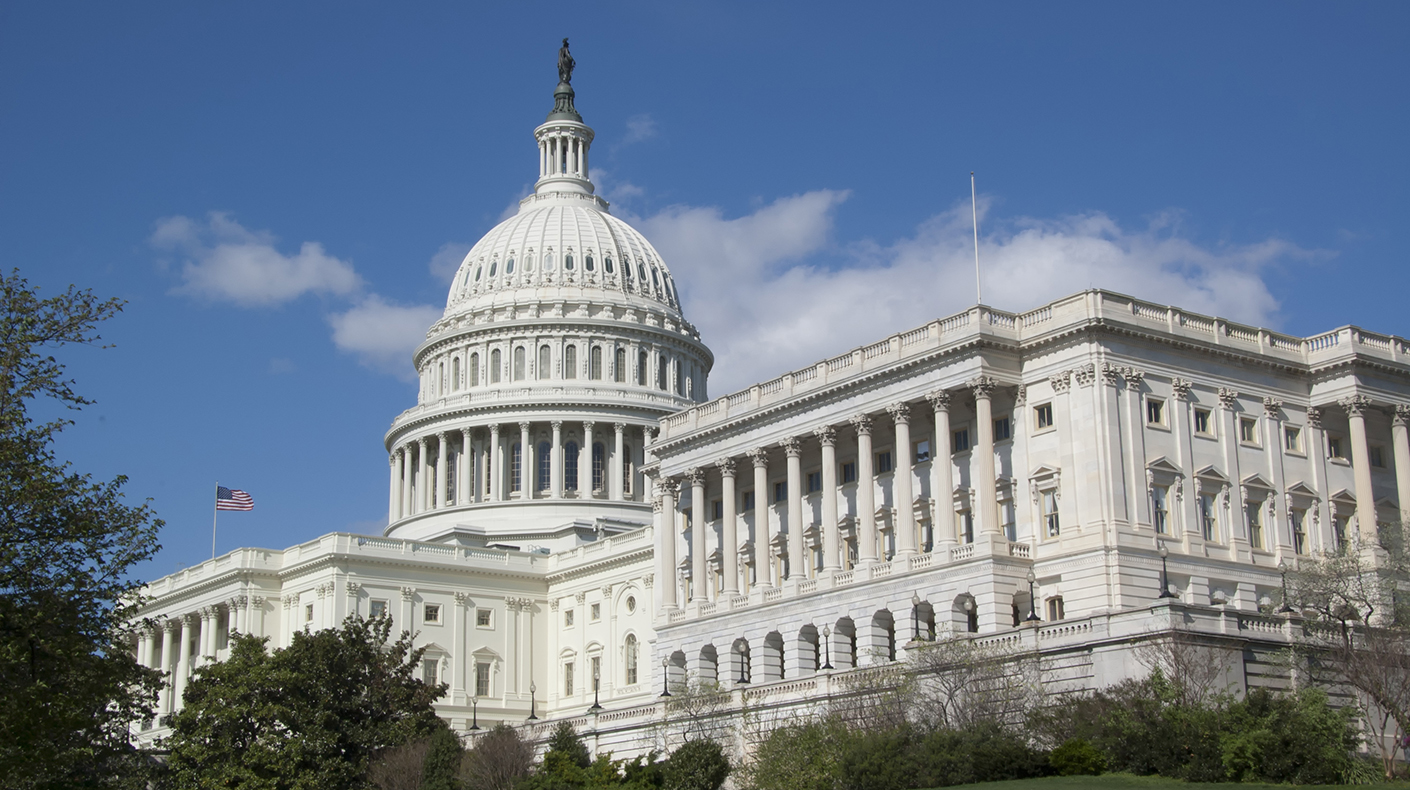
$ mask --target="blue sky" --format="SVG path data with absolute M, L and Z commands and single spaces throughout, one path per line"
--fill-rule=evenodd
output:
M 337 529 L 378 530 L 385 519 L 387 466 L 380 438 L 394 415 L 414 402 L 407 352 L 421 324 L 442 309 L 453 260 L 528 193 L 538 162 L 530 133 L 551 107 L 558 39 L 572 37 L 579 109 L 597 132 L 592 159 L 601 193 L 654 241 L 675 274 L 687 311 L 719 358 L 710 385 L 716 395 L 965 306 L 973 300 L 968 173 L 978 172 L 987 303 L 1018 310 L 1088 286 L 1107 287 L 1306 335 L 1349 323 L 1408 336 L 1405 216 L 1409 216 L 1410 4 L 1318 4 L 1246 2 L 1164 4 L 648 4 L 358 4 L 5 4 L 0 10 L 0 228 L 5 260 L 47 291 L 75 283 L 130 302 L 103 334 L 118 347 L 65 352 L 81 390 L 98 400 L 63 437 L 61 453 L 94 476 L 129 475 L 129 496 L 150 499 L 166 522 L 163 553 L 140 572 L 156 576 L 210 556 L 211 491 L 216 479 L 254 494 L 255 511 L 221 515 L 220 551 L 243 545 L 281 547 Z

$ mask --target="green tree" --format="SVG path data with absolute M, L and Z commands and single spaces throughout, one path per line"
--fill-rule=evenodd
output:
M 0 786 L 8 788 L 85 788 L 142 786 L 143 762 L 129 742 L 129 723 L 152 715 L 161 674 L 138 665 L 127 647 L 135 629 L 136 581 L 129 576 L 131 567 L 155 554 L 160 523 L 147 505 L 129 506 L 121 495 L 125 477 L 98 483 L 59 460 L 51 447 L 57 434 L 72 423 L 67 419 L 35 420 L 30 407 L 79 409 L 92 402 L 77 393 L 52 351 L 64 346 L 99 344 L 96 325 L 122 310 L 121 300 L 100 300 L 89 291 L 73 288 L 44 300 L 18 272 L 0 273 Z
M 420 790 L 459 790 L 462 786 L 459 780 L 459 773 L 464 751 L 460 738 L 448 728 L 443 728 L 432 735 L 424 764 Z
M 368 787 L 367 769 L 376 752 L 428 736 L 445 726 L 432 709 L 432 703 L 446 692 L 446 684 L 428 686 L 414 676 L 424 650 L 413 649 L 409 633 L 389 645 L 391 619 L 384 617 L 366 619 L 352 615 L 337 629 L 296 633 L 289 647 L 267 652 L 264 638 L 237 635 L 227 660 L 198 668 L 184 693 L 184 708 L 173 718 L 173 732 L 169 740 L 169 784 L 175 788 L 237 787 L 264 790 L 335 790 Z
M 664 765 L 664 786 L 666 790 L 719 790 L 730 773 L 731 765 L 720 744 L 712 740 L 698 739 L 688 741 L 672 753 Z

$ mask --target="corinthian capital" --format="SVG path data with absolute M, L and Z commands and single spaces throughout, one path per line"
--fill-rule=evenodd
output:
M 699 486 L 704 486 L 705 482 L 705 474 L 704 470 L 698 467 L 694 467 L 687 470 L 685 474 L 692 487 Z
M 871 434 L 873 423 L 872 418 L 866 414 L 859 414 L 852 418 L 851 422 L 856 432 L 859 436 Z
M 784 448 L 785 452 L 788 457 L 797 457 L 801 456 L 801 440 L 797 437 L 788 437 L 781 442 L 782 447 Z
M 943 390 L 937 390 L 929 393 L 925 396 L 934 411 L 940 412 L 947 411 L 950 407 L 952 397 L 949 391 Z
M 986 399 L 991 397 L 996 385 L 996 381 L 993 377 L 986 375 L 981 375 L 967 382 L 976 399 L 984 398 Z
M 910 415 L 910 408 L 908 403 L 902 402 L 896 402 L 886 408 L 893 421 L 898 424 L 908 424 Z
M 1061 394 L 1069 391 L 1071 384 L 1071 370 L 1063 370 L 1049 377 L 1049 382 L 1055 394 Z
M 727 457 L 721 459 L 716 462 L 716 466 L 720 471 L 723 477 L 734 477 L 736 473 L 736 461 L 732 458 Z
M 1364 395 L 1354 395 L 1337 401 L 1343 407 L 1349 416 L 1360 417 L 1364 417 L 1371 406 L 1371 399 Z
M 835 446 L 836 432 L 834 428 L 830 426 L 823 426 L 818 428 L 813 432 L 823 446 Z
M 766 468 L 767 464 L 768 450 L 763 447 L 755 447 L 747 452 L 755 468 Z
M 1394 408 L 1392 417 L 1393 425 L 1402 426 L 1410 425 L 1410 405 L 1402 404 L 1397 404 Z

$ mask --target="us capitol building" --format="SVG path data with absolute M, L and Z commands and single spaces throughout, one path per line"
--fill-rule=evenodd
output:
M 1287 669 L 1272 658 L 1292 633 L 1273 611 L 1283 567 L 1350 542 L 1410 505 L 1410 341 L 1349 326 L 1305 339 L 1091 289 L 1017 315 L 980 305 L 713 399 L 706 389 L 713 356 L 682 312 L 676 285 L 660 253 L 595 195 L 588 162 L 594 135 L 575 108 L 570 58 L 546 122 L 535 129 L 539 174 L 534 193 L 469 251 L 454 279 L 444 312 L 412 357 L 420 380 L 417 403 L 394 419 L 384 439 L 389 464 L 388 525 L 381 536 L 332 533 L 283 549 L 243 548 L 150 583 L 144 615 L 157 623 L 132 645 L 141 663 L 170 673 L 160 713 L 176 710 L 193 668 L 225 657 L 232 631 L 263 635 L 280 648 L 299 630 L 336 627 L 347 615 L 387 613 L 425 649 L 423 678 L 450 686 L 437 708 L 455 729 L 569 718 L 619 756 L 645 749 L 666 710 L 660 692 L 700 681 L 718 683 L 733 709 L 799 711 L 846 687 L 847 675 L 906 659 L 916 640 L 966 632 L 1041 653 L 1052 690 L 1099 687 L 1144 672 L 1132 645 L 1177 625 L 1231 646 L 1229 678 L 1239 687 L 1288 685 Z M 168 732 L 166 715 L 134 727 L 134 739 L 147 744 Z

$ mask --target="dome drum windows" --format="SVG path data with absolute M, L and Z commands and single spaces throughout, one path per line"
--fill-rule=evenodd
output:
M 469 369 L 469 387 L 475 387 L 479 385 L 479 371 L 480 357 L 478 352 L 470 354 Z
M 574 257 L 571 252 L 564 255 L 564 271 L 573 271 L 575 264 Z
M 594 380 L 602 380 L 602 348 L 599 346 L 593 346 L 590 351 L 589 379 Z
M 516 346 L 513 352 L 513 381 L 521 381 L 525 379 L 526 367 L 526 352 L 524 346 Z
M 544 254 L 543 259 L 543 270 L 546 272 L 553 272 L 555 263 L 553 253 L 550 251 Z
M 489 377 L 490 383 L 500 383 L 502 374 L 502 352 L 498 349 L 491 351 Z
M 595 269 L 595 264 L 593 255 L 589 253 L 584 258 L 584 269 L 588 272 L 593 272 Z
M 566 346 L 564 350 L 563 379 L 576 379 L 577 363 L 576 346 L 571 344 Z

